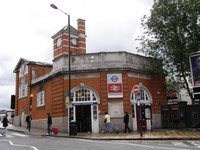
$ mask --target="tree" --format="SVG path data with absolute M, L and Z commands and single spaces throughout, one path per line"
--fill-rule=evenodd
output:
M 155 58 L 161 60 L 168 77 L 174 77 L 177 81 L 182 78 L 184 80 L 184 84 L 189 94 L 191 99 L 193 99 L 192 93 L 190 91 L 189 85 L 186 79 L 190 74 L 189 55 L 194 52 L 200 51 L 200 0 L 155 0 L 153 6 L 151 10 L 150 16 L 144 16 L 142 19 L 141 24 L 144 29 L 144 33 L 143 36 L 137 38 L 136 40 L 139 40 L 141 45 L 138 49 L 138 52 L 143 52 L 147 56 Z

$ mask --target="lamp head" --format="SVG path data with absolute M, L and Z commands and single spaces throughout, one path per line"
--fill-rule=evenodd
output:
M 55 9 L 58 9 L 56 5 L 52 4 L 50 6 Z
M 33 94 L 30 94 L 30 98 L 33 98 Z

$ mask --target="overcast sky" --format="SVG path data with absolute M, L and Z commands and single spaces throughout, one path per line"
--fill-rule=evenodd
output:
M 6 0 L 1 1 L 0 16 L 1 21 L 0 26 L 0 72 L 0 110 L 4 109 L 9 110 L 10 108 L 10 98 L 12 94 L 15 94 L 15 75 L 13 71 L 20 58 L 26 58 L 31 60 L 52 63 L 53 53 L 53 42 L 51 37 L 63 27 L 67 24 L 67 16 L 59 11 L 49 7 L 52 2 L 60 9 L 69 14 L 71 18 L 71 25 L 77 29 L 77 19 L 84 19 L 86 22 L 86 33 L 87 37 L 86 42 L 86 49 L 87 53 L 105 51 L 127 51 L 133 53 L 137 53 L 136 48 L 138 44 L 135 40 L 136 37 L 142 34 L 141 19 L 144 15 L 149 15 L 154 0 Z

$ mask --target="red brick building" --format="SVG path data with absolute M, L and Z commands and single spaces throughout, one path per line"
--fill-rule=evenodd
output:
M 68 27 L 66 26 L 53 36 L 53 64 L 33 61 L 21 58 L 15 68 L 13 73 L 16 73 L 16 88 L 15 111 L 15 117 L 14 119 L 15 125 L 25 126 L 25 115 L 31 114 L 32 118 L 32 127 L 47 129 L 47 113 L 49 112 L 53 119 L 53 126 L 58 127 L 60 131 L 68 132 L 69 118 L 77 123 L 78 132 L 101 132 L 103 125 L 103 118 L 106 111 L 110 114 L 112 124 L 118 125 L 121 131 L 124 129 L 123 120 L 124 111 L 127 111 L 129 115 L 129 125 L 132 130 L 139 130 L 139 113 L 138 100 L 140 100 L 143 120 L 143 129 L 149 130 L 161 127 L 160 105 L 167 102 L 166 98 L 165 81 L 162 73 L 155 73 L 151 60 L 147 57 L 129 53 L 124 51 L 120 52 L 112 52 L 86 53 L 86 44 L 85 21 L 80 18 L 77 22 L 78 28 L 70 27 L 71 53 L 71 82 L 72 104 L 69 100 L 68 95 L 69 88 L 68 39 Z M 140 94 L 135 95 L 133 89 L 134 85 L 140 85 Z

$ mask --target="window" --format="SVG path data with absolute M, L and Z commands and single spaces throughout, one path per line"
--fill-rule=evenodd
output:
M 33 79 L 36 78 L 35 68 L 32 68 L 32 77 Z
M 45 105 L 45 92 L 44 91 L 40 91 L 37 95 L 37 107 L 40 107 Z
M 19 99 L 27 96 L 27 89 L 28 85 L 27 82 L 23 76 L 21 79 L 20 85 L 19 83 Z
M 147 88 L 142 87 L 141 86 L 140 91 L 138 95 L 135 95 L 132 91 L 131 96 L 131 100 L 132 104 L 134 103 L 138 103 L 137 102 L 139 99 L 142 104 L 148 104 L 152 103 L 151 98 L 147 90 L 145 89 Z
M 75 100 L 76 102 L 87 101 L 96 101 L 97 99 L 94 93 L 91 91 L 87 89 L 81 89 L 75 92 Z
M 22 77 L 28 73 L 28 65 L 24 63 L 25 64 L 22 64 L 19 70 L 19 77 Z
M 97 117 L 97 105 L 93 105 L 93 119 L 95 119 L 96 121 Z
M 148 101 L 149 99 L 148 93 L 143 89 L 141 87 L 140 93 L 141 97 L 141 101 L 142 100 Z
M 132 92 L 131 99 L 136 99 L 136 101 L 138 97 L 140 100 L 146 101 L 150 101 L 149 95 L 148 94 L 145 90 L 141 88 L 140 91 L 141 92 L 137 95 L 136 95 L 133 93 Z

